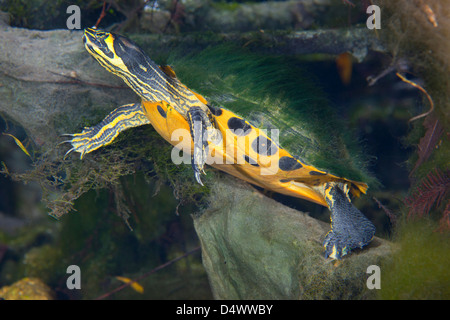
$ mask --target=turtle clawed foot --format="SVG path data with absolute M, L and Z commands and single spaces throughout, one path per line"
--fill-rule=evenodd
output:
M 194 171 L 194 176 L 196 180 L 200 185 L 204 186 L 204 185 L 201 180 L 200 175 L 201 177 L 201 174 L 207 175 L 206 174 L 204 170 L 204 165 L 206 162 L 206 154 L 202 151 L 204 150 L 197 150 L 200 152 L 194 153 L 194 154 L 191 159 L 192 167 Z
M 200 178 L 201 173 L 205 174 L 204 170 L 204 166 L 207 160 L 208 140 L 208 136 L 207 125 L 208 121 L 207 117 L 201 109 L 197 108 L 192 108 L 188 112 L 188 118 L 190 126 L 191 131 L 191 135 L 194 143 L 193 145 L 194 147 L 192 153 L 191 159 L 192 167 L 194 171 L 194 175 L 196 180 L 199 184 L 203 186 L 203 184 Z
M 65 160 L 68 155 L 73 151 L 76 149 L 74 148 L 72 148 L 68 150 L 64 155 L 63 159 Z M 69 141 L 65 141 L 62 143 L 66 143 Z
M 325 258 L 339 259 L 348 254 L 353 250 L 357 248 L 363 249 L 362 248 L 370 243 L 375 233 L 375 226 L 368 220 L 361 218 L 360 223 L 357 227 L 353 226 L 346 221 L 341 221 L 334 216 L 335 220 L 332 226 L 332 230 L 329 231 L 324 240 L 323 245 L 325 249 Z M 338 224 L 346 224 L 343 226 Z
M 329 190 L 326 194 L 326 199 L 331 212 L 331 229 L 326 236 L 323 245 L 325 249 L 325 258 L 340 259 L 351 252 L 354 248 L 361 248 L 369 244 L 375 233 L 375 227 L 357 208 L 353 206 L 346 194 L 339 186 L 330 184 Z
M 332 230 L 328 232 L 323 243 L 323 247 L 325 248 L 325 258 L 338 259 L 342 259 L 342 257 L 348 254 L 353 250 L 357 248 L 361 249 L 365 246 L 369 244 L 373 237 L 375 232 L 375 227 L 369 221 L 365 221 L 367 224 L 360 229 L 349 230 L 345 230 L 345 234 L 340 232 L 336 232 Z
M 325 258 L 340 259 L 351 251 L 351 249 L 347 246 L 346 242 L 342 241 L 341 237 L 332 231 L 330 231 L 326 236 L 323 245 L 325 249 Z
M 75 134 L 64 134 L 64 136 L 68 136 L 72 137 L 72 139 L 63 141 L 58 144 L 70 143 L 73 147 L 67 151 L 64 156 L 64 160 L 72 151 L 80 153 L 80 159 L 82 159 L 85 154 L 89 152 L 94 150 L 92 141 L 91 136 L 92 134 L 90 130 L 89 130 L 84 129 L 83 132 Z
M 203 169 L 200 169 L 199 166 L 197 166 L 193 165 L 194 172 L 194 176 L 197 182 L 202 186 L 204 186 L 204 184 L 202 182 L 200 177 L 201 173 L 206 174 Z
M 202 122 L 198 126 L 201 128 L 197 128 L 197 122 L 194 126 L 193 136 L 194 136 L 194 146 L 193 153 L 191 157 L 191 162 L 194 173 L 195 178 L 198 183 L 203 186 L 203 184 L 200 178 L 201 173 L 206 174 L 204 170 L 204 166 L 206 162 L 207 158 L 207 152 L 208 146 L 206 132 L 201 126 L 203 126 Z
M 348 254 L 354 249 L 359 248 L 361 249 L 370 243 L 375 233 L 375 226 L 368 220 L 361 218 L 358 227 L 353 227 L 349 224 L 343 226 L 339 226 L 340 223 L 344 224 L 348 221 L 340 221 L 335 216 L 335 221 L 332 225 L 332 230 L 329 231 L 324 240 L 323 245 L 325 249 L 325 258 L 339 259 Z

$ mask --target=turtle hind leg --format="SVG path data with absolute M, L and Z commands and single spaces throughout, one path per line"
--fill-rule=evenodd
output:
M 331 229 L 326 236 L 323 245 L 325 249 L 325 258 L 331 257 L 338 260 L 355 248 L 361 248 L 370 243 L 375 233 L 375 226 L 353 205 L 345 192 L 341 189 L 337 183 L 329 183 L 325 188 L 325 197 L 331 212 Z
M 212 128 L 212 124 L 208 116 L 205 111 L 198 107 L 192 107 L 187 111 L 188 123 L 189 123 L 191 136 L 194 143 L 194 148 L 191 154 L 191 161 L 192 167 L 194 171 L 194 175 L 196 179 L 199 184 L 203 185 L 203 184 L 200 178 L 201 173 L 205 174 L 204 170 L 204 166 L 206 162 L 207 158 L 208 142 L 208 131 Z
M 118 107 L 99 123 L 94 126 L 84 128 L 81 133 L 73 134 L 71 140 L 65 141 L 70 143 L 73 147 L 66 154 L 66 155 L 72 151 L 79 152 L 81 158 L 86 154 L 113 142 L 120 132 L 130 128 L 150 123 L 145 114 L 141 106 L 141 103 L 136 103 L 134 104 L 129 104 Z

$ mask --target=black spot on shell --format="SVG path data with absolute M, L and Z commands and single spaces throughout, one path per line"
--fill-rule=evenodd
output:
M 245 161 L 253 166 L 258 167 L 259 167 L 259 164 L 253 159 L 245 155 L 244 156 Z
M 310 171 L 309 174 L 312 175 L 326 175 L 327 173 L 315 171 Z
M 160 114 L 163 118 L 166 118 L 167 114 L 166 116 L 166 113 L 160 105 L 157 105 L 157 109 Z
M 286 156 L 279 158 L 279 168 L 284 171 L 291 171 L 296 170 L 302 168 L 302 165 L 294 158 Z
M 251 131 L 252 130 L 251 126 L 247 124 L 244 120 L 236 117 L 231 117 L 228 121 L 228 128 L 233 131 L 235 135 L 240 136 L 244 136 L 248 135 Z
M 284 183 L 289 182 L 293 179 L 280 179 L 280 182 Z
M 269 139 L 266 139 L 268 138 L 261 136 L 257 136 L 252 143 L 252 149 L 256 152 L 261 155 L 270 156 L 274 154 L 278 151 L 278 147 Z
M 208 104 L 207 106 L 213 115 L 218 116 L 222 115 L 223 112 L 221 108 L 219 108 L 212 106 Z

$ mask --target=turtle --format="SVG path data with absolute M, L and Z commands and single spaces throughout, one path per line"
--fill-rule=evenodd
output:
M 351 196 L 358 197 L 366 192 L 369 187 L 366 183 L 349 179 L 335 175 L 306 163 L 283 148 L 273 135 L 269 137 L 267 131 L 259 128 L 244 118 L 222 106 L 214 105 L 200 94 L 190 89 L 179 80 L 171 66 L 160 66 L 150 59 L 138 45 L 124 36 L 94 28 L 84 29 L 83 42 L 86 49 L 105 69 L 121 78 L 142 100 L 138 103 L 126 104 L 115 109 L 95 126 L 84 128 L 81 133 L 69 134 L 72 148 L 65 153 L 78 152 L 81 160 L 85 155 L 109 144 L 124 130 L 135 127 L 150 124 L 160 136 L 171 144 L 189 154 L 196 182 L 202 185 L 201 174 L 206 174 L 204 170 L 205 163 L 256 186 L 282 194 L 307 200 L 329 208 L 331 215 L 331 230 L 326 234 L 323 244 L 325 258 L 340 259 L 356 248 L 362 248 L 371 242 L 375 233 L 375 227 L 371 221 L 352 204 Z

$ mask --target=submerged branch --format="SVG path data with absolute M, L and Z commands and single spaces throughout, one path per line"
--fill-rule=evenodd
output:
M 126 287 L 130 286 L 134 283 L 145 278 L 154 273 L 169 266 L 170 265 L 196 252 L 200 250 L 201 246 L 199 246 L 182 255 L 163 264 L 155 268 L 135 279 L 127 283 L 125 283 L 117 288 L 98 297 L 94 300 L 100 300 L 104 299 L 117 292 L 120 291 Z

